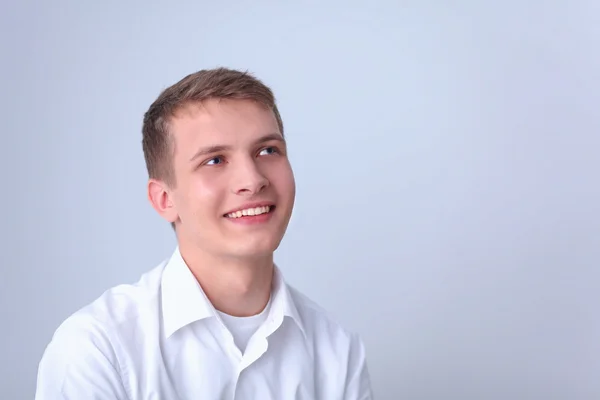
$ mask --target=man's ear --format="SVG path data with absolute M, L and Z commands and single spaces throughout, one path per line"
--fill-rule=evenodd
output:
M 171 223 L 175 222 L 178 218 L 178 213 L 175 205 L 173 201 L 173 196 L 172 192 L 164 182 L 154 179 L 149 179 L 147 187 L 147 196 L 152 206 L 162 218 Z

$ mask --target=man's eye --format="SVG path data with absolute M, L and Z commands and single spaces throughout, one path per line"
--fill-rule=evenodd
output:
M 215 157 L 210 159 L 205 162 L 205 165 L 215 165 L 222 164 L 223 162 L 223 158 L 221 157 Z
M 276 148 L 272 147 L 268 147 L 263 149 L 259 152 L 259 155 L 266 155 L 277 154 L 278 152 Z

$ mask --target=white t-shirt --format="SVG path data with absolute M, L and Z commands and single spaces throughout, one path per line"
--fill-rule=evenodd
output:
M 233 337 L 235 344 L 242 353 L 242 355 L 245 351 L 248 343 L 250 339 L 263 323 L 266 319 L 270 305 L 270 299 L 266 306 L 259 314 L 247 317 L 238 317 L 227 314 L 217 310 L 219 316 L 226 327 Z

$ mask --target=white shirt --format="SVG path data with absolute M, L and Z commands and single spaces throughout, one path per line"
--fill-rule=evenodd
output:
M 284 282 L 280 271 L 276 267 L 270 304 L 265 319 L 249 340 L 244 353 L 234 344 L 234 339 L 176 249 L 171 258 L 147 273 L 135 284 L 118 286 L 109 290 L 91 304 L 78 311 L 60 325 L 45 351 L 38 369 L 36 400 L 114 400 L 261 399 L 367 400 L 372 397 L 363 344 L 359 336 L 346 330 L 331 318 L 316 304 Z

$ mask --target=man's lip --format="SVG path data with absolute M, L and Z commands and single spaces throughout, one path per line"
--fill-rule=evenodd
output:
M 222 215 L 226 216 L 231 213 L 232 213 L 246 209 L 261 207 L 265 207 L 268 206 L 272 208 L 276 205 L 272 202 L 256 202 L 254 203 L 248 203 L 236 208 L 226 212 Z

